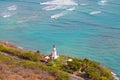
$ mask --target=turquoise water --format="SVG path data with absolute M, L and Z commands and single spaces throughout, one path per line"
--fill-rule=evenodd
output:
M 50 0 L 30 0 L 0 0 L 0 40 L 6 40 L 17 44 L 25 48 L 36 50 L 41 50 L 42 53 L 48 54 L 50 53 L 52 49 L 52 45 L 55 44 L 57 45 L 57 49 L 59 54 L 63 54 L 65 55 L 72 56 L 80 58 L 89 58 L 93 60 L 99 61 L 105 65 L 110 68 L 119 75 L 120 75 L 120 63 L 119 65 L 120 59 L 120 9 L 119 11 L 120 5 L 120 1 L 118 0 L 106 0 L 102 1 L 98 0 L 73 0 L 75 1 L 67 0 L 55 0 L 51 2 Z

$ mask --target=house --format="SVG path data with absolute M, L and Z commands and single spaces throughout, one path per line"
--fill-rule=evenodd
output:
M 46 58 L 41 58 L 40 61 L 43 62 L 47 62 L 49 60 Z

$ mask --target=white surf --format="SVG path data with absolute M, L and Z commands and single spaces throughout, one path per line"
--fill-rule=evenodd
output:
M 64 11 L 62 12 L 51 16 L 51 19 L 56 19 L 66 14 L 67 12 Z
M 43 2 L 45 3 L 41 3 L 39 4 L 50 5 L 78 5 L 78 4 L 71 0 L 52 0 L 54 1 Z
M 39 4 L 44 5 L 46 6 L 42 9 L 48 11 L 58 10 L 59 9 L 63 11 L 59 13 L 51 16 L 51 19 L 56 19 L 66 14 L 67 13 L 69 13 L 66 11 L 71 11 L 75 10 L 75 6 L 78 5 L 77 3 L 72 0 L 53 0 L 51 1 L 44 2 Z
M 105 5 L 107 1 L 108 2 L 107 0 L 101 0 L 97 3 L 100 5 Z
M 70 8 L 66 9 L 67 11 L 71 11 L 75 10 L 75 7 Z
M 4 18 L 7 18 L 12 16 L 14 14 L 7 11 L 4 12 L 0 15 Z
M 88 5 L 88 3 L 82 3 L 79 5 L 83 6 Z
M 42 9 L 48 11 L 59 9 L 60 9 L 63 7 L 61 6 L 47 6 Z
M 9 6 L 7 9 L 11 11 L 13 11 L 17 9 L 17 6 L 15 5 L 11 5 L 13 6 Z
M 117 78 L 117 75 L 113 72 L 111 72 L 114 78 L 114 80 L 120 80 L 118 76 Z
M 102 12 L 100 11 L 93 11 L 88 14 L 93 15 L 99 14 Z

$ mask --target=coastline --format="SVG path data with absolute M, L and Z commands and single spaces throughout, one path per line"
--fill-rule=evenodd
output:
M 18 46 L 15 44 L 5 41 L 0 41 L 0 43 L 1 43 L 9 47 L 10 47 L 21 50 L 26 51 L 32 51 L 30 50 L 24 49 L 23 47 L 19 46 Z M 119 80 L 119 78 L 117 74 L 113 72 L 110 73 L 113 75 L 113 76 L 115 80 Z M 32 52 L 34 52 L 33 50 Z
M 21 46 L 19 49 L 24 49 L 34 51 L 41 50 L 41 54 L 48 55 L 52 49 L 52 44 L 56 44 L 58 49 L 57 52 L 64 55 L 76 58 L 85 58 L 99 62 L 103 65 L 104 65 L 115 73 L 117 74 L 112 74 L 119 77 L 120 77 L 120 63 L 119 65 L 120 57 L 120 35 L 119 27 L 120 29 L 120 24 L 118 21 L 120 20 L 119 7 L 120 0 L 98 0 L 100 1 L 94 0 L 84 0 L 86 1 L 80 0 L 63 0 L 66 1 L 60 0 L 54 0 L 48 1 L 50 0 L 36 0 L 32 1 L 26 0 L 17 1 L 17 0 L 12 1 L 6 0 L 1 0 L 0 15 L 0 23 L 1 21 L 0 28 L 0 36 L 1 40 L 5 40 L 11 42 L 16 45 Z M 60 6 L 60 5 L 70 1 L 77 3 L 79 5 L 68 5 L 70 4 L 64 6 Z M 61 12 L 62 16 L 60 16 L 54 19 L 51 19 L 51 16 L 59 15 Z M 59 1 L 58 2 L 60 3 L 56 3 L 56 6 L 52 4 L 54 4 L 55 3 L 50 1 Z M 43 4 L 47 2 L 50 3 L 49 5 Z M 66 12 L 68 13 L 64 13 L 64 11 Z
M 112 72 L 111 72 L 115 80 L 120 80 L 120 78 L 116 73 Z

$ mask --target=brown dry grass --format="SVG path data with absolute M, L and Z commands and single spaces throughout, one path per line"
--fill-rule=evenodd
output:
M 38 70 L 31 69 L 27 68 L 29 69 L 21 67 L 14 68 L 10 68 L 9 65 L 7 65 L 3 63 L 0 62 L 0 80 L 55 80 L 55 78 L 49 74 L 47 72 Z

